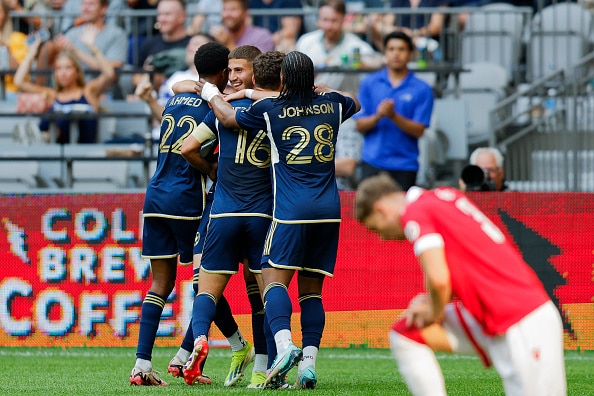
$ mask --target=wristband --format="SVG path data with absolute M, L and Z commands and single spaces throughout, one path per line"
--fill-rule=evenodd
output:
M 246 89 L 245 92 L 245 96 L 250 99 L 252 99 L 252 95 L 254 91 L 253 89 Z
M 208 102 L 210 102 L 215 96 L 220 95 L 219 89 L 213 84 L 208 82 L 205 82 L 201 92 L 201 97 Z

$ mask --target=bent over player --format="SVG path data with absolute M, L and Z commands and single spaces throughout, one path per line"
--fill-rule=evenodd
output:
M 391 348 L 400 372 L 413 395 L 446 395 L 443 375 L 432 350 L 463 353 L 476 352 L 487 367 L 493 365 L 501 377 L 506 395 L 529 396 L 549 395 L 562 396 L 566 394 L 562 322 L 554 303 L 550 300 L 536 275 L 501 231 L 462 192 L 449 188 L 440 188 L 430 191 L 413 186 L 406 194 L 386 173 L 364 180 L 359 186 L 356 198 L 356 218 L 386 239 L 407 239 L 412 243 L 424 273 L 428 290 L 412 299 L 403 317 L 395 323 L 390 333 Z

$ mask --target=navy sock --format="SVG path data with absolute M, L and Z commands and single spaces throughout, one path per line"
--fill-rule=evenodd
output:
M 214 296 L 209 293 L 200 293 L 195 297 L 192 314 L 192 330 L 194 338 L 196 338 L 202 335 L 208 336 L 210 326 L 216 314 L 216 302 Z
M 192 328 L 192 318 L 190 321 L 183 340 L 180 347 L 185 350 L 187 351 L 191 351 L 193 350 L 194 338 Z
M 274 282 L 266 286 L 265 295 L 265 312 L 266 320 L 268 320 L 272 333 L 275 334 L 281 330 L 290 330 L 290 320 L 292 313 L 292 306 L 290 298 L 288 294 L 286 286 L 280 283 Z
M 269 324 L 266 319 L 264 322 L 264 333 L 266 338 L 267 350 L 268 360 L 267 365 L 267 369 L 270 369 L 272 365 L 277 353 L 276 348 L 276 343 L 272 332 Z
M 214 322 L 224 336 L 228 338 L 234 334 L 238 330 L 238 326 L 232 314 L 231 309 L 228 302 L 224 296 L 221 296 L 217 304 L 216 309 L 216 314 L 214 318 Z
M 312 346 L 319 348 L 325 324 L 325 314 L 322 302 L 322 298 L 320 294 L 314 293 L 306 294 L 299 297 L 299 302 L 301 309 L 301 322 L 303 342 L 303 347 Z
M 136 356 L 139 359 L 151 360 L 153 348 L 161 316 L 166 300 L 157 294 L 149 291 L 146 296 L 142 304 L 140 326 Z
M 251 282 L 245 285 L 252 312 L 252 323 L 254 346 L 256 354 L 267 354 L 267 347 L 266 338 L 264 332 L 264 308 L 257 282 Z

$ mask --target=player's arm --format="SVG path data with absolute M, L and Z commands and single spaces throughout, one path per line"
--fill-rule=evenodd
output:
M 213 181 L 216 179 L 216 163 L 210 163 L 202 156 L 201 151 L 202 144 L 217 137 L 205 123 L 200 123 L 184 141 L 181 148 L 181 154 L 191 166 L 203 173 L 208 175 Z
M 355 104 L 355 112 L 359 111 L 361 107 L 358 98 L 353 93 L 346 91 L 342 91 L 336 90 L 331 88 L 325 84 L 316 84 L 315 89 L 315 93 L 333 92 L 337 93 L 341 95 L 349 98 L 353 100 Z
M 228 103 L 222 97 L 218 88 L 214 84 L 207 82 L 203 79 L 201 79 L 195 84 L 199 95 L 210 104 L 216 117 L 220 122 L 223 125 L 228 128 L 238 128 L 239 126 L 235 118 L 236 110 Z
M 443 247 L 433 247 L 424 251 L 418 256 L 425 276 L 430 299 L 427 311 L 417 313 L 424 321 L 422 328 L 441 319 L 443 315 L 445 305 L 451 300 L 451 284 L 450 275 L 445 256 L 445 251 Z
M 196 81 L 192 80 L 184 80 L 176 82 L 172 87 L 172 91 L 175 93 L 173 94 L 188 93 L 196 93 Z
M 269 97 L 278 97 L 279 93 L 278 91 L 272 91 L 260 89 L 242 89 L 225 96 L 225 101 L 229 102 L 233 100 L 248 98 L 255 101 Z

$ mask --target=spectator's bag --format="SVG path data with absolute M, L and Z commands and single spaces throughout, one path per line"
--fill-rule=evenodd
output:
M 18 93 L 17 96 L 17 103 L 16 112 L 20 114 L 38 114 L 47 112 L 50 108 L 52 104 L 47 102 L 47 95 L 40 93 Z

